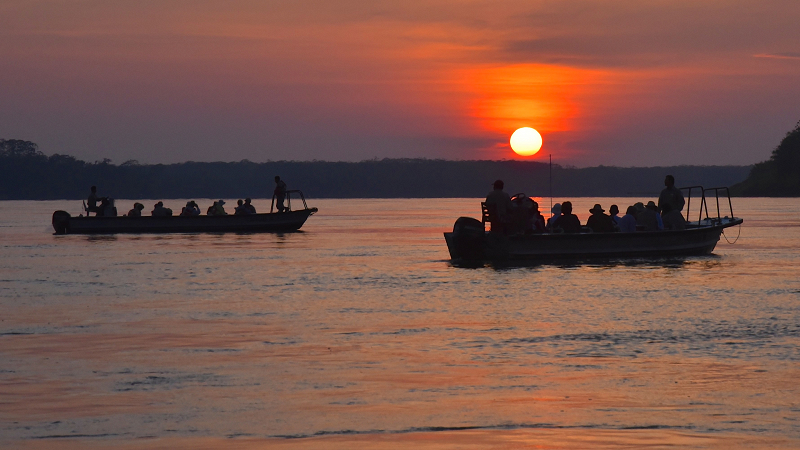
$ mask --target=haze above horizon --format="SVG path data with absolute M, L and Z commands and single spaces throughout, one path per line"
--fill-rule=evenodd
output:
M 32 140 L 47 154 L 63 153 L 87 160 L 110 158 L 115 162 L 170 163 L 187 161 L 296 160 L 359 161 L 372 158 L 511 159 L 546 161 L 548 153 L 560 164 L 579 166 L 749 165 L 764 160 L 798 120 L 800 61 L 800 4 L 793 0 L 757 1 L 636 1 L 598 2 L 589 0 L 488 2 L 435 0 L 398 3 L 357 0 L 284 2 L 244 0 L 222 3 L 207 0 L 147 2 L 129 0 L 76 2 L 11 0 L 0 4 L 0 138 Z M 519 157 L 510 150 L 508 138 L 515 129 L 526 126 L 539 130 L 546 143 L 536 157 Z

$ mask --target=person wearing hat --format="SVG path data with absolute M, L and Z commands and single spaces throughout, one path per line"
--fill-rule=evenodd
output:
M 605 211 L 600 204 L 595 204 L 593 208 L 588 211 L 592 214 L 587 221 L 586 226 L 592 229 L 593 232 L 614 232 L 614 224 L 610 216 L 605 214 Z
M 227 213 L 224 209 L 223 205 L 226 204 L 224 200 L 221 199 L 216 202 L 214 202 L 213 209 L 213 214 L 210 215 L 227 215 Z
M 493 184 L 493 190 L 488 193 L 485 202 L 489 214 L 492 230 L 497 231 L 504 232 L 506 227 L 510 220 L 511 204 L 511 197 L 503 189 L 505 183 L 501 180 L 496 180 Z
M 646 208 L 642 202 L 637 202 L 634 206 L 637 211 L 636 217 L 637 221 L 637 228 L 646 231 L 659 231 L 659 220 L 657 211 L 651 208 Z M 651 202 L 655 206 L 653 202 Z
M 552 216 L 547 219 L 546 228 L 548 231 L 552 231 L 552 227 L 554 222 L 561 216 L 561 207 L 562 207 L 560 203 L 557 203 L 552 206 L 551 210 Z

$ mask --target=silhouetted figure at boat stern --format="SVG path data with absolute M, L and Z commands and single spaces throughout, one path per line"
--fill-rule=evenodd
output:
M 101 197 L 97 195 L 97 186 L 91 186 L 89 195 L 87 198 L 87 204 L 86 208 L 87 216 L 93 211 L 96 215 L 102 215 L 103 209 L 98 203 L 106 200 L 106 197 Z
M 510 223 L 510 216 L 512 205 L 510 195 L 504 191 L 504 182 L 501 180 L 496 180 L 493 184 L 493 190 L 488 193 L 482 206 L 485 219 L 491 223 L 491 231 L 505 233 Z
M 285 182 L 281 180 L 280 176 L 275 176 L 274 180 L 276 184 L 274 191 L 275 202 L 276 208 L 278 213 L 284 212 L 289 210 L 284 205 L 287 190 L 287 186 Z

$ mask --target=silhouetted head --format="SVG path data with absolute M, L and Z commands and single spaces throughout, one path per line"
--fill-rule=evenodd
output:
M 532 201 L 532 211 L 537 212 L 539 212 L 539 206 L 537 202 L 536 201 Z
M 502 190 L 504 187 L 504 182 L 501 180 L 496 180 L 493 184 L 494 189 L 497 189 Z
M 163 205 L 163 203 L 164 202 L 160 201 L 158 202 L 153 206 L 158 207 L 164 206 Z
M 96 193 L 97 187 L 95 186 L 91 186 L 91 188 L 90 188 L 92 193 Z
M 674 176 L 672 175 L 666 175 L 665 180 L 664 182 L 665 186 L 670 187 L 674 186 L 675 182 Z
M 237 204 L 239 206 L 240 206 L 244 203 L 242 199 L 238 199 Z
M 140 203 L 136 202 L 134 205 L 134 209 L 141 210 L 145 209 L 144 208 L 144 205 Z
M 637 210 L 635 206 L 632 205 L 627 207 L 626 214 L 630 215 L 635 216 L 637 212 Z
M 248 205 L 251 203 L 251 199 L 250 198 L 246 198 L 245 200 L 245 204 L 249 204 Z
M 613 205 L 611 205 L 609 211 L 611 215 L 614 215 L 619 213 L 619 209 L 617 205 L 615 204 Z
M 601 206 L 600 204 L 595 204 L 593 208 L 588 211 L 592 214 L 601 214 L 605 212 L 605 211 Z
M 572 213 L 572 205 L 570 201 L 566 201 L 561 204 L 561 210 L 562 214 L 567 215 Z
M 276 182 L 280 181 L 280 177 L 279 176 L 275 176 L 274 178 L 275 182 Z
M 559 203 L 557 203 L 552 206 L 551 211 L 552 214 L 557 215 L 561 214 L 562 209 L 562 205 Z
M 647 209 L 653 210 L 657 210 L 657 206 L 656 205 L 653 201 L 649 201 L 646 206 Z

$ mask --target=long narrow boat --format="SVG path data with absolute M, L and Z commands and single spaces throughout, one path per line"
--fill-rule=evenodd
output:
M 297 191 L 291 191 L 287 193 L 299 193 L 305 208 L 291 211 L 243 215 L 204 216 L 180 216 L 158 217 L 147 216 L 137 217 L 105 217 L 83 216 L 74 217 L 64 211 L 54 211 L 52 222 L 56 234 L 106 234 L 129 233 L 192 233 L 215 232 L 290 232 L 299 230 L 308 218 L 319 210 L 314 207 L 309 209 L 301 192 Z M 291 203 L 287 204 L 291 209 Z
M 687 219 L 686 228 L 681 230 L 598 233 L 582 233 L 570 234 L 560 233 L 524 234 L 507 236 L 499 233 L 485 231 L 483 222 L 469 218 L 459 218 L 454 227 L 454 231 L 443 233 L 452 261 L 517 260 L 558 260 L 571 259 L 707 255 L 713 251 L 724 229 L 742 224 L 744 219 L 734 217 L 729 195 L 730 216 L 721 217 L 718 191 L 727 187 L 704 189 L 699 186 L 689 187 L 689 200 L 686 213 Z M 699 218 L 695 221 L 688 221 L 691 193 L 693 188 L 699 188 L 702 193 Z M 717 195 L 717 217 L 709 217 L 705 192 L 714 190 Z M 704 212 L 706 217 L 701 219 Z

